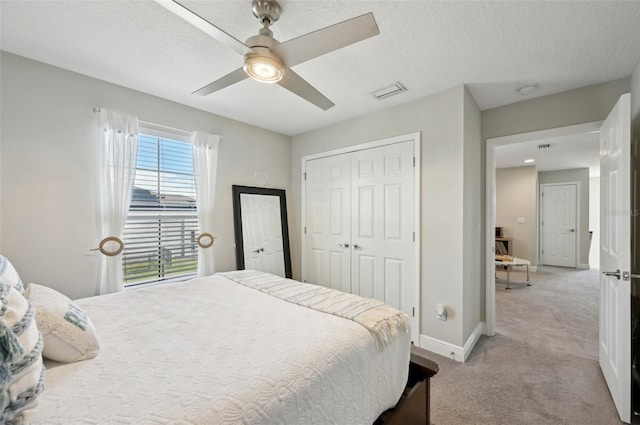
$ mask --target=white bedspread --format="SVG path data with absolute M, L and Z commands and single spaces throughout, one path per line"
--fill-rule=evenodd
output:
M 409 333 L 400 332 L 395 341 L 379 352 L 369 331 L 355 322 L 293 304 L 235 283 L 221 276 L 212 276 L 178 284 L 166 285 L 77 301 L 92 319 L 99 337 L 101 352 L 95 359 L 66 365 L 57 365 L 47 370 L 44 390 L 32 424 L 52 425 L 93 424 L 170 424 L 175 425 L 220 424 L 341 424 L 350 425 L 369 424 L 385 410 L 394 406 L 404 387 L 408 371 L 410 339 Z

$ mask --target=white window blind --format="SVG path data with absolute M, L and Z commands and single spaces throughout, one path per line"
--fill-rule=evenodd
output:
M 197 268 L 197 245 L 198 227 L 193 170 L 192 147 L 183 137 L 142 127 L 140 129 L 137 165 L 132 200 L 124 231 L 124 241 L 125 245 L 123 263 L 125 286 L 129 286 L 195 275 Z

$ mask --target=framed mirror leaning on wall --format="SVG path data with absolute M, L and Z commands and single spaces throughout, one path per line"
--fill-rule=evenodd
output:
M 249 269 L 258 270 L 288 278 L 292 278 L 285 191 L 281 189 L 277 189 L 232 185 L 233 197 L 234 221 L 236 248 L 236 264 L 238 270 Z

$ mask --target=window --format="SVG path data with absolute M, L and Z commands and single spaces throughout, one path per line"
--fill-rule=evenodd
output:
M 139 136 L 137 165 L 131 204 L 124 231 L 124 240 L 125 246 L 123 259 L 124 279 L 125 286 L 129 286 L 195 275 L 197 269 L 197 260 L 198 254 L 196 241 L 198 229 L 192 147 L 188 140 L 188 135 L 173 134 L 150 128 L 141 127 Z

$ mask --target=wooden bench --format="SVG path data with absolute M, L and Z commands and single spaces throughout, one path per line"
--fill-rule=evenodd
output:
M 437 374 L 439 367 L 437 363 L 426 358 L 427 351 L 412 344 L 410 357 L 409 376 L 406 388 L 398 403 L 395 408 L 384 413 L 380 417 L 373 425 L 430 425 L 430 378 Z

